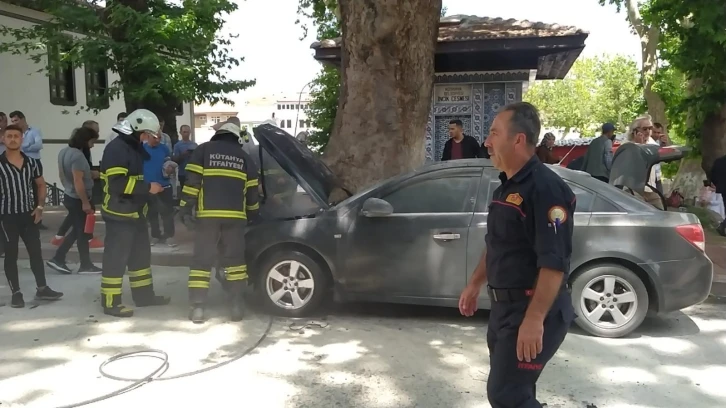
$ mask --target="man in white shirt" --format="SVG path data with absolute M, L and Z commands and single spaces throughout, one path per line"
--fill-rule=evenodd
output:
M 114 131 L 110 132 L 110 133 L 105 140 L 104 149 L 113 139 L 117 137 L 118 134 Z M 125 120 L 127 116 L 127 112 L 122 112 L 117 115 L 117 122 L 114 126 L 114 127 L 118 125 Z

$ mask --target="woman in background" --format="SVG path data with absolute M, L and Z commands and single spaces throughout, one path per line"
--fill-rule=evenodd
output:
M 543 139 L 539 146 L 536 149 L 536 154 L 542 163 L 549 164 L 555 164 L 559 163 L 561 159 L 558 157 L 556 157 L 552 151 L 555 141 L 555 136 L 550 132 L 545 134 Z

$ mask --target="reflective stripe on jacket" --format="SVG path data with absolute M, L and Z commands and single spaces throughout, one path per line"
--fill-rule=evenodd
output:
M 103 202 L 101 206 L 101 212 L 104 219 L 127 221 L 138 219 L 142 215 L 146 215 L 150 184 L 144 181 L 143 172 L 143 163 L 144 159 L 140 144 L 137 149 L 133 145 L 134 141 L 125 136 L 118 136 L 105 147 L 100 165 L 100 177 L 104 184 L 103 193 Z
M 186 174 L 186 180 L 182 192 L 180 205 L 185 207 L 189 206 L 197 208 L 196 218 L 246 219 L 255 217 L 259 209 L 258 178 L 258 169 L 251 157 L 246 153 L 235 139 L 229 139 L 214 140 L 202 144 L 195 149 L 185 168 Z

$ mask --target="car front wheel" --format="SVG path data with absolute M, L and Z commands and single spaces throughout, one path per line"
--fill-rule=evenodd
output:
M 258 289 L 266 307 L 271 313 L 289 317 L 298 317 L 308 315 L 317 309 L 328 293 L 328 280 L 320 265 L 304 253 L 297 251 L 282 251 L 270 257 L 264 264 L 260 270 L 260 274 L 258 278 Z
M 575 311 L 578 316 L 575 322 L 584 330 L 599 337 L 616 338 L 626 336 L 637 328 L 645 319 L 649 305 L 649 297 L 646 287 L 636 274 L 623 266 L 615 264 L 600 264 L 591 267 L 577 274 L 572 283 L 572 300 Z

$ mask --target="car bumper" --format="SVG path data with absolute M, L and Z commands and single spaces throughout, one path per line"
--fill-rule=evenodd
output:
M 650 271 L 655 278 L 658 300 L 658 313 L 665 313 L 680 310 L 702 302 L 708 297 L 711 290 L 713 279 L 713 264 L 709 258 L 704 255 L 687 260 L 640 264 L 641 266 Z

